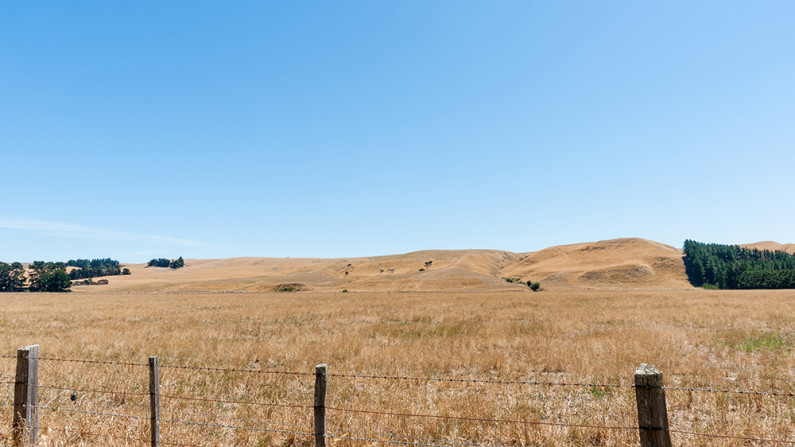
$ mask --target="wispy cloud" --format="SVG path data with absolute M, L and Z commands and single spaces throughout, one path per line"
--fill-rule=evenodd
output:
M 192 240 L 155 235 L 133 233 L 94 228 L 76 224 L 48 221 L 26 218 L 17 218 L 0 216 L 0 228 L 30 231 L 52 236 L 127 242 L 156 242 L 174 245 L 205 248 L 214 245 Z

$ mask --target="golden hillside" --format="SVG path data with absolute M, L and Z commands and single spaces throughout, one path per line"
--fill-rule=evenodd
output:
M 517 253 L 493 250 L 429 250 L 397 255 L 356 258 L 322 259 L 300 258 L 235 258 L 212 260 L 187 259 L 185 267 L 175 270 L 136 264 L 128 265 L 133 275 L 108 277 L 110 284 L 101 286 L 73 286 L 74 292 L 130 292 L 209 291 L 213 292 L 268 291 L 279 285 L 307 290 L 394 291 L 485 290 L 525 290 L 526 286 L 505 282 L 506 277 L 540 281 L 544 289 L 583 288 L 690 288 L 686 279 L 680 249 L 644 239 L 628 238 L 553 247 L 530 253 Z
M 503 271 L 503 276 L 513 276 L 541 281 L 544 288 L 569 287 L 653 287 L 675 288 L 690 287 L 685 274 L 681 250 L 667 245 L 639 238 L 626 238 L 587 243 L 583 243 L 553 247 L 523 256 L 521 260 Z

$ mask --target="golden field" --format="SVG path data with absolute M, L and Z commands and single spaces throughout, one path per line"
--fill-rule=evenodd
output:
M 366 291 L 346 293 L 319 290 L 295 293 L 128 292 L 97 287 L 89 293 L 53 294 L 3 294 L 0 315 L 2 355 L 11 357 L 20 346 L 40 344 L 40 405 L 59 410 L 40 410 L 40 445 L 143 445 L 149 434 L 148 411 L 148 367 L 56 361 L 52 359 L 79 359 L 146 364 L 148 356 L 158 355 L 161 363 L 161 416 L 164 420 L 161 430 L 163 445 L 314 445 L 311 436 L 270 430 L 312 432 L 312 408 L 237 404 L 230 401 L 312 406 L 315 364 L 329 364 L 328 404 L 329 434 L 370 440 L 331 439 L 334 446 L 390 445 L 383 442 L 449 445 L 613 446 L 638 445 L 636 430 L 524 424 L 518 421 L 628 427 L 637 425 L 633 388 L 473 383 L 338 377 L 332 374 L 345 374 L 631 385 L 635 368 L 645 362 L 664 371 L 666 386 L 792 392 L 795 373 L 795 291 L 709 291 L 686 288 L 562 288 L 533 293 L 524 288 L 486 291 L 392 292 Z M 667 390 L 671 429 L 683 431 L 795 441 L 795 401 L 794 397 Z M 674 446 L 772 445 L 764 442 L 713 438 L 673 433 Z M 0 402 L 8 404 L 12 399 L 14 359 L 3 357 L 0 364 L 5 390 Z M 342 410 L 362 410 L 512 421 L 498 422 L 383 415 Z M 303 375 L 176 369 L 168 365 L 310 373 Z M 0 406 L 4 446 L 10 443 L 11 408 Z M 255 427 L 260 431 L 210 425 Z M 227 401 L 185 400 L 178 397 Z

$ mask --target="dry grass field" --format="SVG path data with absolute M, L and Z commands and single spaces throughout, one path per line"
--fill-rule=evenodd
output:
M 568 383 L 631 384 L 635 368 L 643 361 L 664 371 L 666 386 L 790 392 L 794 391 L 795 291 L 709 291 L 686 289 L 563 290 L 532 293 L 524 289 L 487 292 L 370 292 L 350 293 L 328 292 L 216 294 L 210 293 L 131 293 L 3 294 L 0 309 L 0 354 L 12 357 L 19 346 L 41 345 L 40 400 L 40 416 L 42 446 L 83 445 L 143 445 L 148 433 L 147 357 L 158 354 L 161 364 L 162 419 L 162 434 L 163 445 L 311 445 L 312 411 L 315 364 L 329 364 L 328 429 L 334 446 L 391 445 L 377 440 L 424 445 L 637 446 L 637 432 L 632 430 L 382 415 L 351 410 L 624 427 L 637 425 L 633 388 L 480 383 L 341 377 L 334 374 L 506 380 Z M 795 441 L 795 397 L 667 390 L 671 429 L 737 436 Z M 14 359 L 0 357 L 0 373 L 5 381 L 0 416 L 3 444 L 9 446 Z M 739 446 L 772 445 L 765 442 L 671 434 L 676 446 Z M 168 368 L 169 365 L 255 370 L 259 373 Z M 128 365 L 67 362 L 54 359 L 80 359 L 135 363 Z M 270 374 L 265 371 L 296 371 L 307 375 Z M 242 405 L 231 401 L 255 402 L 269 405 Z M 249 431 L 216 425 L 258 428 Z

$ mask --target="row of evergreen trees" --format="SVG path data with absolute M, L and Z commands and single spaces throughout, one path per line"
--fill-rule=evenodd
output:
M 62 262 L 53 262 L 35 261 L 27 271 L 21 263 L 17 262 L 9 264 L 0 261 L 0 292 L 15 292 L 27 290 L 32 291 L 55 292 L 68 291 L 71 286 L 71 281 L 66 271 L 66 265 Z
M 795 288 L 795 256 L 786 252 L 743 248 L 737 245 L 706 244 L 687 239 L 684 244 L 684 261 L 687 275 L 692 285 L 699 287 L 708 285 L 724 289 L 774 289 Z
M 66 266 L 78 267 L 69 272 L 70 279 L 81 279 L 98 277 L 102 276 L 129 275 L 130 271 L 126 268 L 122 269 L 119 261 L 108 258 L 102 259 L 80 259 L 67 261 Z
M 184 267 L 185 263 L 181 255 L 178 259 L 172 260 L 165 258 L 159 258 L 153 259 L 148 262 L 148 267 L 159 267 L 176 269 L 179 268 Z

